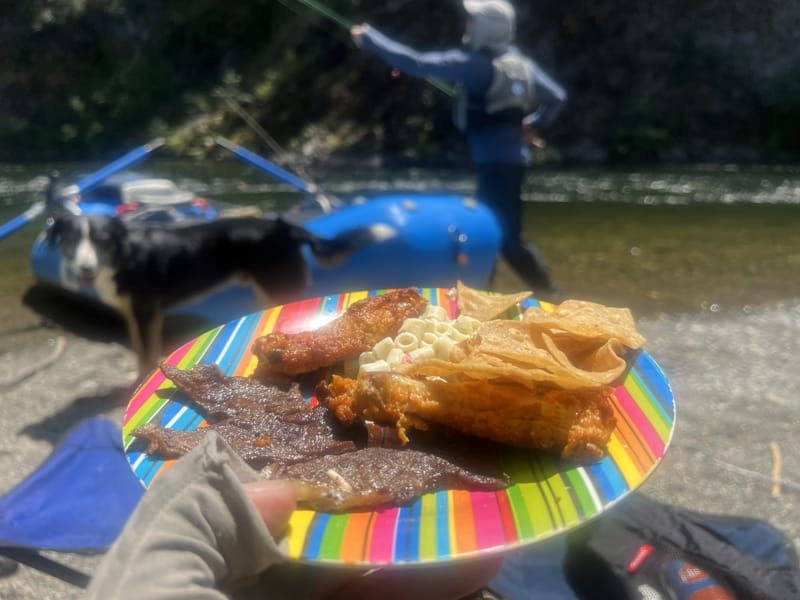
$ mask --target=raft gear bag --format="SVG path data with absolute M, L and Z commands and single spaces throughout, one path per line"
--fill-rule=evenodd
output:
M 566 580 L 580 600 L 786 600 L 800 597 L 800 570 L 796 550 L 787 536 L 765 521 L 753 518 L 704 514 L 657 502 L 640 494 L 633 494 L 603 516 L 568 535 L 563 568 Z

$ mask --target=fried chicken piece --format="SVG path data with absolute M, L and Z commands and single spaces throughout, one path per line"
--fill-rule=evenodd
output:
M 345 454 L 324 456 L 313 460 L 286 466 L 277 466 L 269 472 L 269 477 L 275 479 L 291 479 L 298 483 L 299 506 L 322 512 L 345 512 L 368 509 L 372 510 L 386 505 L 403 504 L 424 493 L 444 489 L 497 490 L 508 486 L 509 480 L 504 473 L 483 473 L 437 455 L 419 451 L 369 447 Z
M 367 298 L 351 305 L 344 314 L 316 330 L 291 334 L 274 332 L 261 337 L 254 341 L 252 350 L 259 362 L 254 376 L 260 379 L 271 379 L 277 377 L 290 377 L 313 372 L 345 360 L 357 357 L 360 353 L 370 349 L 378 342 L 388 336 L 395 336 L 406 318 L 421 316 L 428 302 L 412 288 L 386 292 L 382 295 Z
M 361 420 L 370 420 L 380 424 L 397 426 L 401 439 L 407 440 L 406 428 L 428 429 L 433 423 L 445 426 L 462 433 L 517 447 L 532 448 L 560 454 L 563 458 L 584 461 L 600 460 L 616 423 L 611 406 L 613 388 L 609 386 L 567 390 L 543 386 L 534 390 L 516 383 L 481 381 L 477 380 L 449 381 L 439 378 L 416 379 L 390 372 L 364 374 L 356 380 L 333 376 L 330 384 L 319 384 L 317 390 L 318 396 L 336 415 L 342 423 L 350 425 Z

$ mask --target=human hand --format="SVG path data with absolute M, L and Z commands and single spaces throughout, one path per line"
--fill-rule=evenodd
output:
M 526 143 L 540 149 L 544 148 L 546 144 L 545 140 L 539 136 L 538 131 L 531 125 L 523 121 L 522 125 L 523 137 Z
M 350 30 L 351 37 L 355 46 L 360 48 L 363 43 L 363 36 L 368 28 L 368 24 L 362 24 L 353 26 Z
M 290 516 L 296 507 L 297 501 L 296 489 L 291 482 L 282 480 L 259 480 L 243 484 L 245 492 L 258 510 L 271 534 L 277 536 L 284 532 L 288 524 Z

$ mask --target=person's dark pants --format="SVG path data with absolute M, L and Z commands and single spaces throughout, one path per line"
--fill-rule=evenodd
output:
M 503 233 L 502 254 L 512 268 L 534 292 L 558 292 L 535 245 L 521 238 L 522 218 L 522 207 L 521 190 L 526 170 L 524 165 L 487 164 L 478 166 L 478 198 L 492 209 L 499 220 Z

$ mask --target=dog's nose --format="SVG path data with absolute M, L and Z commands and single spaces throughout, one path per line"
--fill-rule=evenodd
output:
M 92 276 L 96 274 L 99 267 L 99 262 L 97 254 L 93 245 L 86 240 L 81 240 L 76 249 L 75 262 L 76 269 L 78 273 L 84 276 Z
M 91 277 L 95 275 L 95 269 L 92 265 L 82 264 L 84 265 L 79 265 L 78 272 L 81 277 Z

